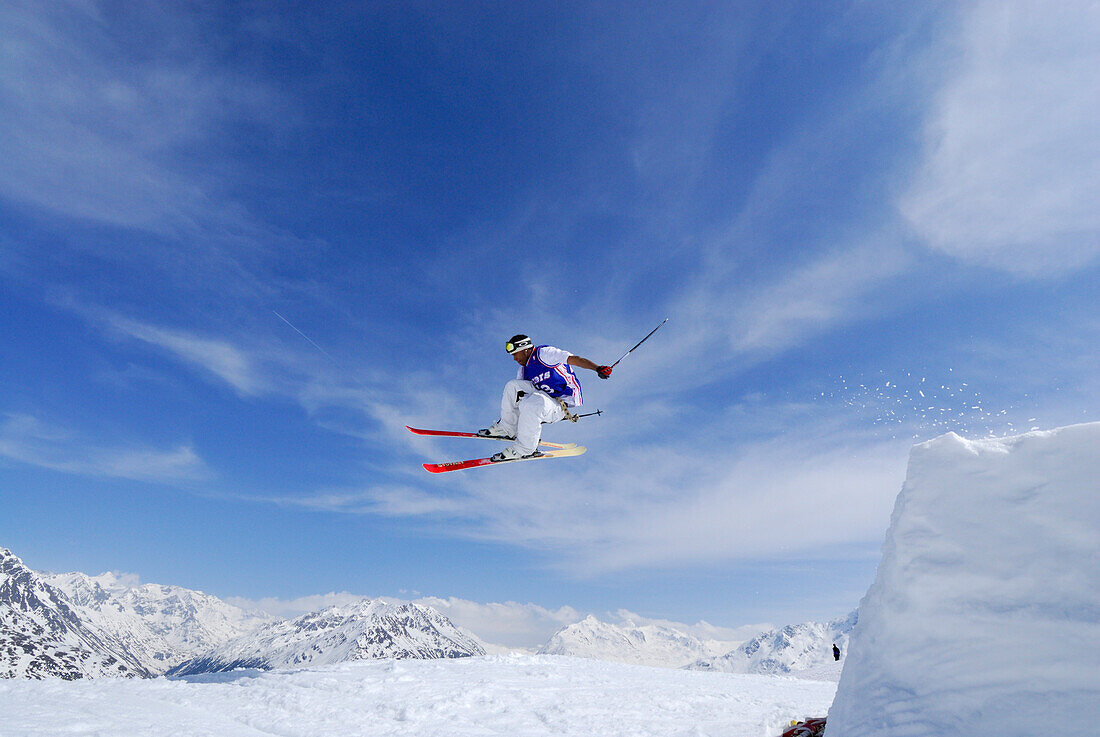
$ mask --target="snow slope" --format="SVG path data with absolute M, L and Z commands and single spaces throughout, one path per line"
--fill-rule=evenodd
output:
M 620 735 L 638 737 L 772 737 L 791 719 L 825 712 L 834 694 L 835 684 L 765 676 L 695 672 L 550 656 L 511 655 L 442 660 L 365 661 L 289 671 L 249 672 L 170 679 L 102 679 L 79 682 L 47 681 L 0 681 L 0 737 L 107 736 L 118 737 L 268 737 L 350 737 L 357 735 L 440 737 L 499 735 L 586 737 Z
M 951 433 L 913 448 L 906 481 L 896 503 L 875 582 L 864 597 L 825 735 L 855 737 L 869 735 L 917 737 L 981 733 L 1008 737 L 1095 731 L 1094 714 L 1100 696 L 1100 422 L 994 440 L 967 441 Z
M 542 654 L 563 655 L 650 666 L 677 667 L 723 652 L 730 647 L 730 643 L 702 639 L 674 628 L 656 624 L 638 626 L 628 621 L 621 625 L 601 621 L 589 614 L 584 620 L 564 627 L 554 634 L 538 652 Z
M 687 667 L 694 670 L 713 670 L 732 673 L 791 674 L 799 677 L 837 681 L 840 676 L 843 659 L 839 662 L 834 660 L 832 645 L 836 644 L 843 654 L 847 652 L 849 634 L 857 622 L 857 612 L 853 612 L 846 617 L 824 623 L 812 622 L 789 626 L 760 634 L 721 657 L 698 660 Z
M 335 606 L 291 620 L 274 622 L 222 645 L 209 653 L 191 660 L 169 671 L 172 676 L 229 671 L 238 668 L 276 669 L 380 658 L 457 658 L 485 654 L 477 642 L 433 609 L 415 604 L 392 604 L 380 599 L 366 599 L 348 606 Z

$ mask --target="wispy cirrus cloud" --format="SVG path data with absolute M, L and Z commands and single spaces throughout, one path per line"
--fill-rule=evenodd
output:
M 448 497 L 436 495 L 414 485 L 382 485 L 362 489 L 332 490 L 317 491 L 290 496 L 258 497 L 254 496 L 246 497 L 252 501 L 268 501 L 281 506 L 339 513 L 366 514 L 390 517 L 465 517 L 475 513 L 475 508 L 465 496 Z
M 703 269 L 670 268 L 666 304 L 637 289 L 645 269 L 614 275 L 610 289 L 564 296 L 559 274 L 539 269 L 518 303 L 489 304 L 457 331 L 438 329 L 441 314 L 464 315 L 461 309 L 440 310 L 420 325 L 447 335 L 447 351 L 464 342 L 490 346 L 517 329 L 516 308 L 534 323 L 577 335 L 609 361 L 668 313 L 674 320 L 592 397 L 621 399 L 624 419 L 601 419 L 601 462 L 532 470 L 532 489 L 517 492 L 504 474 L 457 479 L 445 489 L 392 451 L 431 446 L 400 429 L 414 418 L 447 425 L 495 418 L 496 367 L 471 382 L 468 351 L 427 377 L 413 352 L 356 372 L 338 372 L 308 354 L 198 315 L 177 319 L 152 310 L 98 315 L 112 334 L 171 358 L 194 373 L 249 399 L 293 399 L 324 427 L 378 443 L 377 463 L 393 474 L 385 483 L 261 498 L 297 508 L 415 519 L 449 534 L 546 550 L 572 572 L 581 573 L 786 554 L 869 541 L 885 526 L 886 509 L 897 490 L 905 449 L 872 440 L 838 447 L 829 428 L 773 420 L 799 440 L 787 446 L 750 438 L 729 439 L 729 427 L 701 415 L 725 412 L 733 398 L 716 392 L 712 407 L 679 417 L 698 389 L 682 376 L 736 385 L 741 371 L 897 305 L 881 288 L 908 271 L 922 253 L 904 248 L 901 228 L 877 227 L 879 212 L 853 215 L 842 207 L 806 229 L 812 242 L 784 243 L 776 223 L 802 218 L 800 196 L 834 186 L 849 170 L 829 170 L 848 151 L 837 137 L 864 135 L 840 103 L 772 140 L 727 227 L 690 222 L 697 190 L 718 177 L 707 173 L 730 107 L 739 104 L 725 84 L 740 74 L 742 54 L 723 35 L 712 39 L 708 58 L 727 64 L 719 75 L 668 78 L 647 98 L 655 111 L 631 143 L 633 169 L 655 196 L 643 206 L 680 237 L 689 263 L 708 232 L 721 231 Z M 0 9 L 0 29 L 12 63 L 0 71 L 0 105 L 11 113 L 10 136 L 0 139 L 0 196 L 50 212 L 169 237 L 196 228 L 232 242 L 223 255 L 233 262 L 265 229 L 237 204 L 220 205 L 201 160 L 185 167 L 186 155 L 242 119 L 269 125 L 280 98 L 271 85 L 229 72 L 201 52 L 160 55 L 154 65 L 135 64 L 117 38 L 122 23 L 102 23 L 102 6 L 16 3 Z M 1096 117 L 1094 89 L 1077 90 L 1092 61 L 1083 32 L 1069 33 L 1065 55 L 1052 44 L 1066 24 L 1089 16 L 1092 7 L 1047 12 L 1031 27 L 1024 11 L 980 2 L 958 37 L 964 61 L 933 100 L 923 164 L 900 202 L 902 212 L 919 235 L 941 251 L 1031 275 L 1065 270 L 1094 257 L 1096 175 L 1085 122 Z M 545 244 L 587 228 L 586 218 L 617 210 L 614 198 L 582 215 L 540 191 L 539 204 L 481 240 L 519 250 L 534 224 Z M 461 238 L 441 239 L 455 244 L 436 273 L 454 274 L 459 263 L 474 262 L 486 280 L 500 280 L 493 247 L 473 255 Z M 114 473 L 151 474 L 158 462 L 188 468 L 187 445 L 175 451 L 107 463 Z M 626 440 L 630 430 L 677 427 L 678 438 Z M 168 28 L 174 12 L 150 7 L 143 21 Z M 67 462 L 25 443 L 8 454 Z M 739 259 L 770 262 L 747 278 L 738 273 Z M 810 531 L 792 543 L 773 533 L 800 525 Z M 673 90 L 685 109 L 670 116 L 663 101 Z M 315 299 L 343 278 L 328 275 L 315 284 Z M 184 18 L 174 43 L 198 42 Z M 1068 231 L 1085 234 L 1075 251 L 1057 238 Z M 1059 114 L 1038 119 L 1048 95 Z M 1050 72 L 1050 84 L 1039 84 L 1034 68 Z M 472 303 L 468 293 L 454 296 L 452 306 Z M 251 285 L 281 277 L 270 269 Z M 818 189 L 798 185 L 816 174 Z M 1076 140 L 1080 161 L 1065 153 Z M 775 248 L 777 264 L 760 251 Z
M 208 479 L 212 473 L 190 445 L 184 444 L 168 450 L 138 446 L 109 446 L 100 444 L 83 434 L 46 423 L 32 416 L 8 414 L 0 423 L 0 456 L 17 462 L 81 476 L 117 478 L 146 482 L 172 484 Z
M 146 345 L 215 383 L 227 385 L 243 398 L 279 398 L 294 402 L 307 411 L 317 424 L 331 431 L 365 440 L 377 440 L 409 420 L 410 413 L 423 412 L 425 406 L 454 400 L 436 388 L 404 393 L 381 389 L 389 383 L 385 369 L 375 369 L 370 380 L 339 369 L 328 354 L 316 350 L 313 346 L 297 347 L 269 338 L 236 334 L 210 333 L 135 319 L 115 311 L 70 301 L 62 303 L 108 334 Z M 327 504 L 336 504 L 334 496 Z
M 903 273 L 912 263 L 910 256 L 890 236 L 884 236 L 883 242 L 872 245 L 853 245 L 838 252 L 826 254 L 795 269 L 770 284 L 751 289 L 743 301 L 731 313 L 729 322 L 733 348 L 737 353 L 769 355 L 800 344 L 807 338 L 874 313 L 876 306 L 867 297 L 885 283 Z
M 896 296 L 883 291 L 918 272 L 929 260 L 913 243 L 914 232 L 924 244 L 967 262 L 991 266 L 1024 278 L 1063 274 L 1096 263 L 1100 241 L 1100 139 L 1093 130 L 1100 115 L 1100 89 L 1093 82 L 1093 69 L 1100 65 L 1100 46 L 1094 41 L 1100 17 L 1095 3 L 1075 2 L 1053 8 L 1038 2 L 1007 4 L 983 1 L 945 18 L 931 47 L 915 45 L 915 37 L 897 39 L 871 61 L 879 69 L 849 103 L 866 115 L 875 115 L 875 98 L 895 96 L 900 88 L 927 95 L 908 102 L 924 105 L 924 144 L 915 166 L 882 164 L 890 177 L 869 192 L 881 194 L 882 207 L 868 206 L 861 217 L 830 220 L 829 229 L 843 223 L 851 238 L 807 242 L 802 258 L 750 285 L 740 278 L 736 244 L 752 243 L 768 232 L 762 225 L 790 215 L 794 193 L 805 193 L 820 168 L 840 176 L 847 129 L 852 130 L 851 110 L 833 109 L 810 130 L 796 130 L 767 156 L 740 210 L 713 236 L 706 269 L 696 281 L 687 283 L 673 312 L 687 328 L 669 340 L 671 357 L 697 353 L 718 335 L 729 335 L 734 362 L 744 366 L 798 347 L 832 330 L 898 308 Z
M 270 389 L 270 382 L 264 377 L 252 356 L 231 343 L 222 339 L 202 337 L 188 331 L 166 328 L 128 319 L 116 314 L 107 314 L 106 319 L 111 329 L 118 333 L 156 347 L 193 367 L 197 367 L 230 385 L 242 395 L 257 395 Z
M 621 470 L 630 462 L 638 481 L 623 508 L 593 515 L 593 522 L 570 540 L 560 530 L 545 528 L 531 535 L 564 542 L 562 554 L 572 570 L 600 572 L 740 560 L 762 560 L 844 554 L 843 549 L 874 545 L 884 528 L 904 475 L 908 442 L 862 444 L 857 446 L 815 447 L 813 443 L 767 441 L 733 449 L 722 459 L 710 452 L 704 457 L 681 456 L 651 460 L 640 454 L 617 463 Z M 599 489 L 599 478 L 587 480 Z M 527 523 L 541 526 L 535 518 Z
M 523 468 L 524 483 L 517 489 L 514 471 L 490 469 L 451 479 L 332 492 L 286 498 L 257 498 L 253 500 L 345 513 L 412 518 L 447 535 L 518 546 L 546 553 L 552 564 L 579 578 L 619 571 L 714 563 L 733 560 L 786 558 L 839 553 L 877 543 L 903 479 L 909 442 L 876 440 L 868 436 L 845 438 L 833 424 L 804 420 L 801 441 L 767 440 L 734 444 L 718 428 L 731 419 L 721 415 L 713 427 L 699 428 L 681 440 L 665 437 L 661 446 L 615 443 L 614 427 L 604 428 L 602 458 L 586 464 L 584 456 L 570 467 L 536 464 Z
M 274 121 L 291 117 L 277 90 L 259 78 L 242 76 L 217 63 L 205 32 L 188 13 L 165 6 L 109 7 L 97 2 L 6 2 L 0 12 L 0 36 L 6 61 L 0 70 L 0 107 L 5 113 L 5 135 L 0 138 L 0 196 L 65 216 L 167 234 L 224 228 L 246 230 L 256 226 L 237 206 L 219 204 L 218 192 L 188 162 L 195 146 L 223 132 L 234 120 Z M 133 37 L 119 30 L 139 31 L 144 42 L 136 48 Z
M 936 249 L 967 261 L 987 265 L 1027 277 L 1061 274 L 1094 261 L 1100 249 L 1100 140 L 1095 125 L 1100 116 L 1100 89 L 1095 80 L 1100 63 L 1100 6 L 1088 0 L 1053 4 L 1038 2 L 1007 3 L 984 1 L 973 4 L 956 34 L 939 45 L 940 53 L 954 65 L 927 114 L 923 155 L 913 181 L 898 201 L 900 211 L 919 237 Z

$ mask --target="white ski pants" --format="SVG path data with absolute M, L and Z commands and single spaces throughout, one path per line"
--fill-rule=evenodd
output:
M 503 428 L 507 433 L 517 438 L 513 446 L 521 455 L 529 455 L 536 450 L 541 437 L 541 425 L 558 421 L 564 419 L 565 413 L 558 401 L 536 389 L 530 381 L 515 379 L 506 383 L 502 396 L 500 422 Z M 519 392 L 525 393 L 523 397 L 516 399 Z

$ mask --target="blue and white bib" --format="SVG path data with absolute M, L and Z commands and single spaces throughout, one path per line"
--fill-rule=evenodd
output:
M 582 405 L 582 395 L 580 383 L 571 367 L 566 361 L 569 354 L 551 346 L 539 346 L 533 352 L 521 372 L 522 378 L 530 382 L 539 390 L 554 398 L 563 399 L 568 405 L 578 407 Z M 558 363 L 545 363 L 555 358 L 561 358 Z

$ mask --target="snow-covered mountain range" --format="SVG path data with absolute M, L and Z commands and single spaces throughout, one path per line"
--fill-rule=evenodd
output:
M 392 604 L 379 599 L 364 600 L 349 606 L 335 606 L 291 620 L 273 622 L 252 633 L 231 640 L 207 654 L 191 660 L 171 670 L 170 675 L 223 672 L 239 668 L 275 669 L 328 664 L 366 659 L 453 658 L 486 654 L 481 646 L 437 611 L 417 604 Z
M 92 676 L 146 676 L 151 674 L 119 640 L 83 620 L 62 592 L 48 583 L 6 548 L 0 548 L 0 677 L 17 678 L 41 678 L 54 677 L 68 680 Z
M 836 643 L 842 654 L 846 653 L 849 636 L 857 621 L 857 612 L 854 611 L 845 617 L 823 623 L 814 622 L 792 625 L 762 633 L 720 657 L 701 659 L 689 665 L 689 669 L 719 671 L 733 673 L 820 675 L 834 681 L 839 678 L 841 665 L 833 659 L 832 645 Z
M 742 643 L 703 639 L 676 628 L 662 625 L 637 626 L 629 620 L 619 624 L 601 621 L 593 616 L 562 628 L 539 650 L 539 654 L 563 655 L 643 665 L 752 674 L 796 674 L 800 676 L 835 680 L 839 678 L 841 664 L 833 659 L 832 644 L 836 643 L 843 653 L 847 651 L 848 635 L 856 623 L 856 611 L 845 617 L 826 623 L 809 622 L 766 631 Z
M 83 678 L 105 676 L 149 676 L 223 671 L 239 667 L 267 669 L 309 664 L 317 665 L 372 658 L 453 658 L 485 653 L 476 640 L 429 606 L 364 600 L 350 606 L 333 607 L 288 621 L 244 610 L 199 591 L 155 584 L 131 585 L 110 572 L 93 578 L 82 573 L 48 574 L 31 570 L 9 550 L 0 547 L 0 678 Z
M 153 584 L 133 585 L 113 573 L 90 576 L 81 573 L 47 574 L 30 570 L 11 552 L 0 547 L 0 677 L 15 678 L 184 675 L 229 671 L 237 668 L 276 669 L 324 665 L 364 659 L 455 658 L 486 654 L 483 643 L 428 605 L 365 599 L 286 620 L 244 610 L 196 590 Z M 538 654 L 563 655 L 631 664 L 744 673 L 814 675 L 836 681 L 840 665 L 833 663 L 831 647 L 836 642 L 845 653 L 856 614 L 828 623 L 807 623 L 765 632 L 744 643 L 705 639 L 668 624 L 609 623 L 591 616 L 560 629 L 538 650 Z
M 159 674 L 184 661 L 205 653 L 228 641 L 275 620 L 270 616 L 244 610 L 228 604 L 217 597 L 180 587 L 151 584 L 130 586 L 110 572 L 94 577 L 79 573 L 41 574 L 43 580 L 63 593 L 72 608 L 83 621 L 114 637 L 150 671 Z
M 678 667 L 728 651 L 733 643 L 714 640 L 706 640 L 672 627 L 654 624 L 638 626 L 631 621 L 618 624 L 601 621 L 589 614 L 584 620 L 564 627 L 554 634 L 545 645 L 538 650 L 539 654 L 563 655 L 634 664 L 668 667 Z

